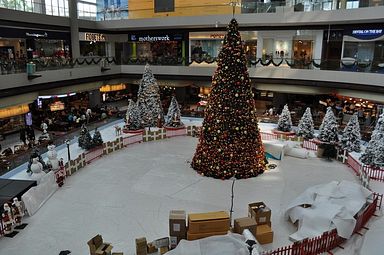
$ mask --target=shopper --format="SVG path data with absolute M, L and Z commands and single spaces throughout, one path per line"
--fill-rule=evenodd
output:
M 26 133 L 25 128 L 20 128 L 20 140 L 24 143 L 22 144 L 26 145 Z

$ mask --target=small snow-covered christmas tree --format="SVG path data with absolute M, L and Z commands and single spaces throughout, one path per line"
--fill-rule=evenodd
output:
M 288 110 L 288 105 L 285 105 L 280 116 L 279 117 L 277 128 L 278 131 L 287 132 L 291 131 L 292 126 L 291 115 L 289 109 Z
M 81 128 L 80 134 L 78 140 L 78 146 L 81 148 L 83 148 L 83 143 L 85 134 L 88 132 L 87 127 L 83 124 Z
M 336 143 L 338 140 L 338 136 L 337 131 L 338 133 L 338 127 L 335 115 L 334 114 L 331 107 L 328 107 L 327 110 L 326 114 L 324 118 L 320 127 L 320 133 L 318 137 L 318 138 L 321 142 L 328 143 Z
M 143 128 L 139 110 L 137 104 L 131 99 L 130 98 L 126 116 L 126 124 L 124 128 L 128 130 L 138 130 Z
M 148 63 L 145 67 L 144 73 L 140 82 L 140 85 L 138 93 L 138 99 L 137 104 L 139 109 L 142 122 L 145 127 L 153 127 L 157 126 L 159 114 L 163 123 L 164 116 L 160 98 L 160 90 L 156 80 L 153 75 L 150 69 Z
M 168 112 L 165 119 L 165 126 L 174 127 L 180 127 L 184 125 L 181 121 L 181 114 L 178 102 L 177 101 L 175 96 L 173 96 L 169 107 L 168 110 Z
M 99 146 L 103 144 L 103 140 L 101 136 L 101 134 L 98 130 L 97 127 L 94 132 L 94 134 L 92 140 L 93 146 Z
M 360 129 L 357 113 L 355 113 L 350 119 L 348 123 L 344 129 L 342 135 L 340 142 L 340 145 L 342 149 L 347 151 L 350 152 L 360 152 L 360 142 L 361 138 Z
M 84 133 L 82 136 L 82 144 L 81 148 L 87 150 L 91 149 L 93 147 L 93 143 L 92 138 L 88 130 L 86 129 L 85 135 Z
M 374 165 L 377 167 L 384 167 L 384 137 L 383 135 L 379 141 L 378 139 L 376 152 L 374 160 Z
M 378 166 L 380 165 L 376 164 L 376 159 L 378 152 L 379 154 L 378 149 L 381 148 L 383 140 L 384 134 L 384 113 L 382 113 L 379 118 L 376 124 L 374 131 L 372 132 L 371 139 L 368 144 L 364 152 L 361 156 L 360 159 L 364 164 L 374 166 Z
M 302 117 L 299 122 L 298 128 L 297 135 L 304 138 L 305 139 L 312 139 L 314 136 L 314 125 L 310 107 L 307 107 Z

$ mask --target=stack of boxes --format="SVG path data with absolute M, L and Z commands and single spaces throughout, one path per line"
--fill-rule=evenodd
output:
M 136 255 L 147 255 L 147 241 L 145 237 L 141 237 L 143 238 L 137 238 L 136 241 Z
M 113 247 L 110 243 L 104 243 L 101 235 L 97 235 L 87 242 L 88 245 L 90 250 L 90 255 L 111 255 L 111 251 Z
M 195 240 L 211 236 L 218 235 L 226 235 L 230 228 L 230 221 L 228 213 L 223 211 L 218 212 L 201 213 L 191 214 L 188 215 L 188 225 L 187 240 Z
M 249 213 L 248 211 L 248 216 L 256 221 L 257 225 L 256 230 L 256 234 L 255 236 L 257 240 L 260 244 L 265 244 L 272 243 L 273 241 L 273 232 L 271 228 L 271 210 L 262 202 L 256 202 L 248 205 Z
M 186 239 L 186 234 L 187 230 L 186 223 L 186 212 L 182 210 L 171 210 L 169 216 L 169 227 L 170 243 L 171 249 L 175 248 L 177 246 L 181 239 Z

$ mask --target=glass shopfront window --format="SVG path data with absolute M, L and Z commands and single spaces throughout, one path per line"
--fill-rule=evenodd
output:
M 189 33 L 190 45 L 190 61 L 195 61 L 199 63 L 205 61 L 209 63 L 213 61 L 217 58 L 222 46 L 225 35 L 225 32 L 221 31 L 213 31 L 211 32 L 193 32 Z M 241 35 L 245 48 L 246 55 L 248 60 L 253 60 L 256 58 L 257 46 L 257 32 L 249 31 L 241 31 Z
M 62 16 L 69 17 L 68 0 L 2 0 L 0 3 L 0 7 L 10 9 L 28 12 L 31 12 L 43 14 L 57 16 Z
M 360 71 L 383 71 L 384 65 L 384 29 L 380 28 L 369 28 L 365 29 L 357 29 L 347 30 L 343 37 L 342 60 L 343 67 L 351 69 L 354 68 L 359 68 Z
M 133 33 L 128 35 L 128 43 L 116 43 L 115 48 L 115 55 L 118 60 L 125 64 L 133 63 L 142 64 L 149 62 L 150 64 L 167 65 L 174 65 L 183 64 L 185 61 L 185 47 L 184 34 L 176 34 L 170 33 L 166 34 L 160 33 L 151 32 L 147 33 Z

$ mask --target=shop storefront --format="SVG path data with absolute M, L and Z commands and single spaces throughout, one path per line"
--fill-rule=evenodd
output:
M 70 35 L 69 31 L 55 31 L 47 30 L 25 29 L 10 27 L 0 27 L 0 54 L 2 59 L 11 60 L 19 60 L 45 58 L 65 58 L 70 57 Z
M 190 47 L 189 50 L 190 54 L 189 59 L 196 62 L 200 63 L 204 61 L 211 64 L 218 55 L 222 46 L 224 38 L 226 33 L 222 31 L 213 31 L 209 32 L 189 32 L 189 43 Z M 241 31 L 241 36 L 244 43 L 247 59 L 252 60 L 256 59 L 257 45 L 257 32 L 249 31 Z
M 356 29 L 346 30 L 343 37 L 342 61 L 350 60 L 349 63 L 343 63 L 346 65 L 350 64 L 365 71 L 373 71 L 371 70 L 379 71 L 384 68 L 384 28 L 380 26 L 376 28 L 362 29 Z
M 80 51 L 80 55 L 85 57 L 88 56 L 107 56 L 106 43 L 106 35 L 99 33 L 84 32 L 80 32 L 79 35 Z
M 147 33 L 132 33 L 128 34 L 128 42 L 116 46 L 116 57 L 123 60 L 123 62 L 136 61 L 144 63 L 147 62 L 154 64 L 171 64 L 169 65 L 182 64 L 185 60 L 187 43 L 186 40 L 186 35 L 183 33 L 165 33 L 149 32 Z
M 321 58 L 323 34 L 323 30 L 288 30 L 284 31 L 258 31 L 258 44 L 257 57 L 263 60 L 275 59 L 279 59 L 283 58 L 291 61 L 291 63 L 309 63 L 313 60 L 320 60 Z

